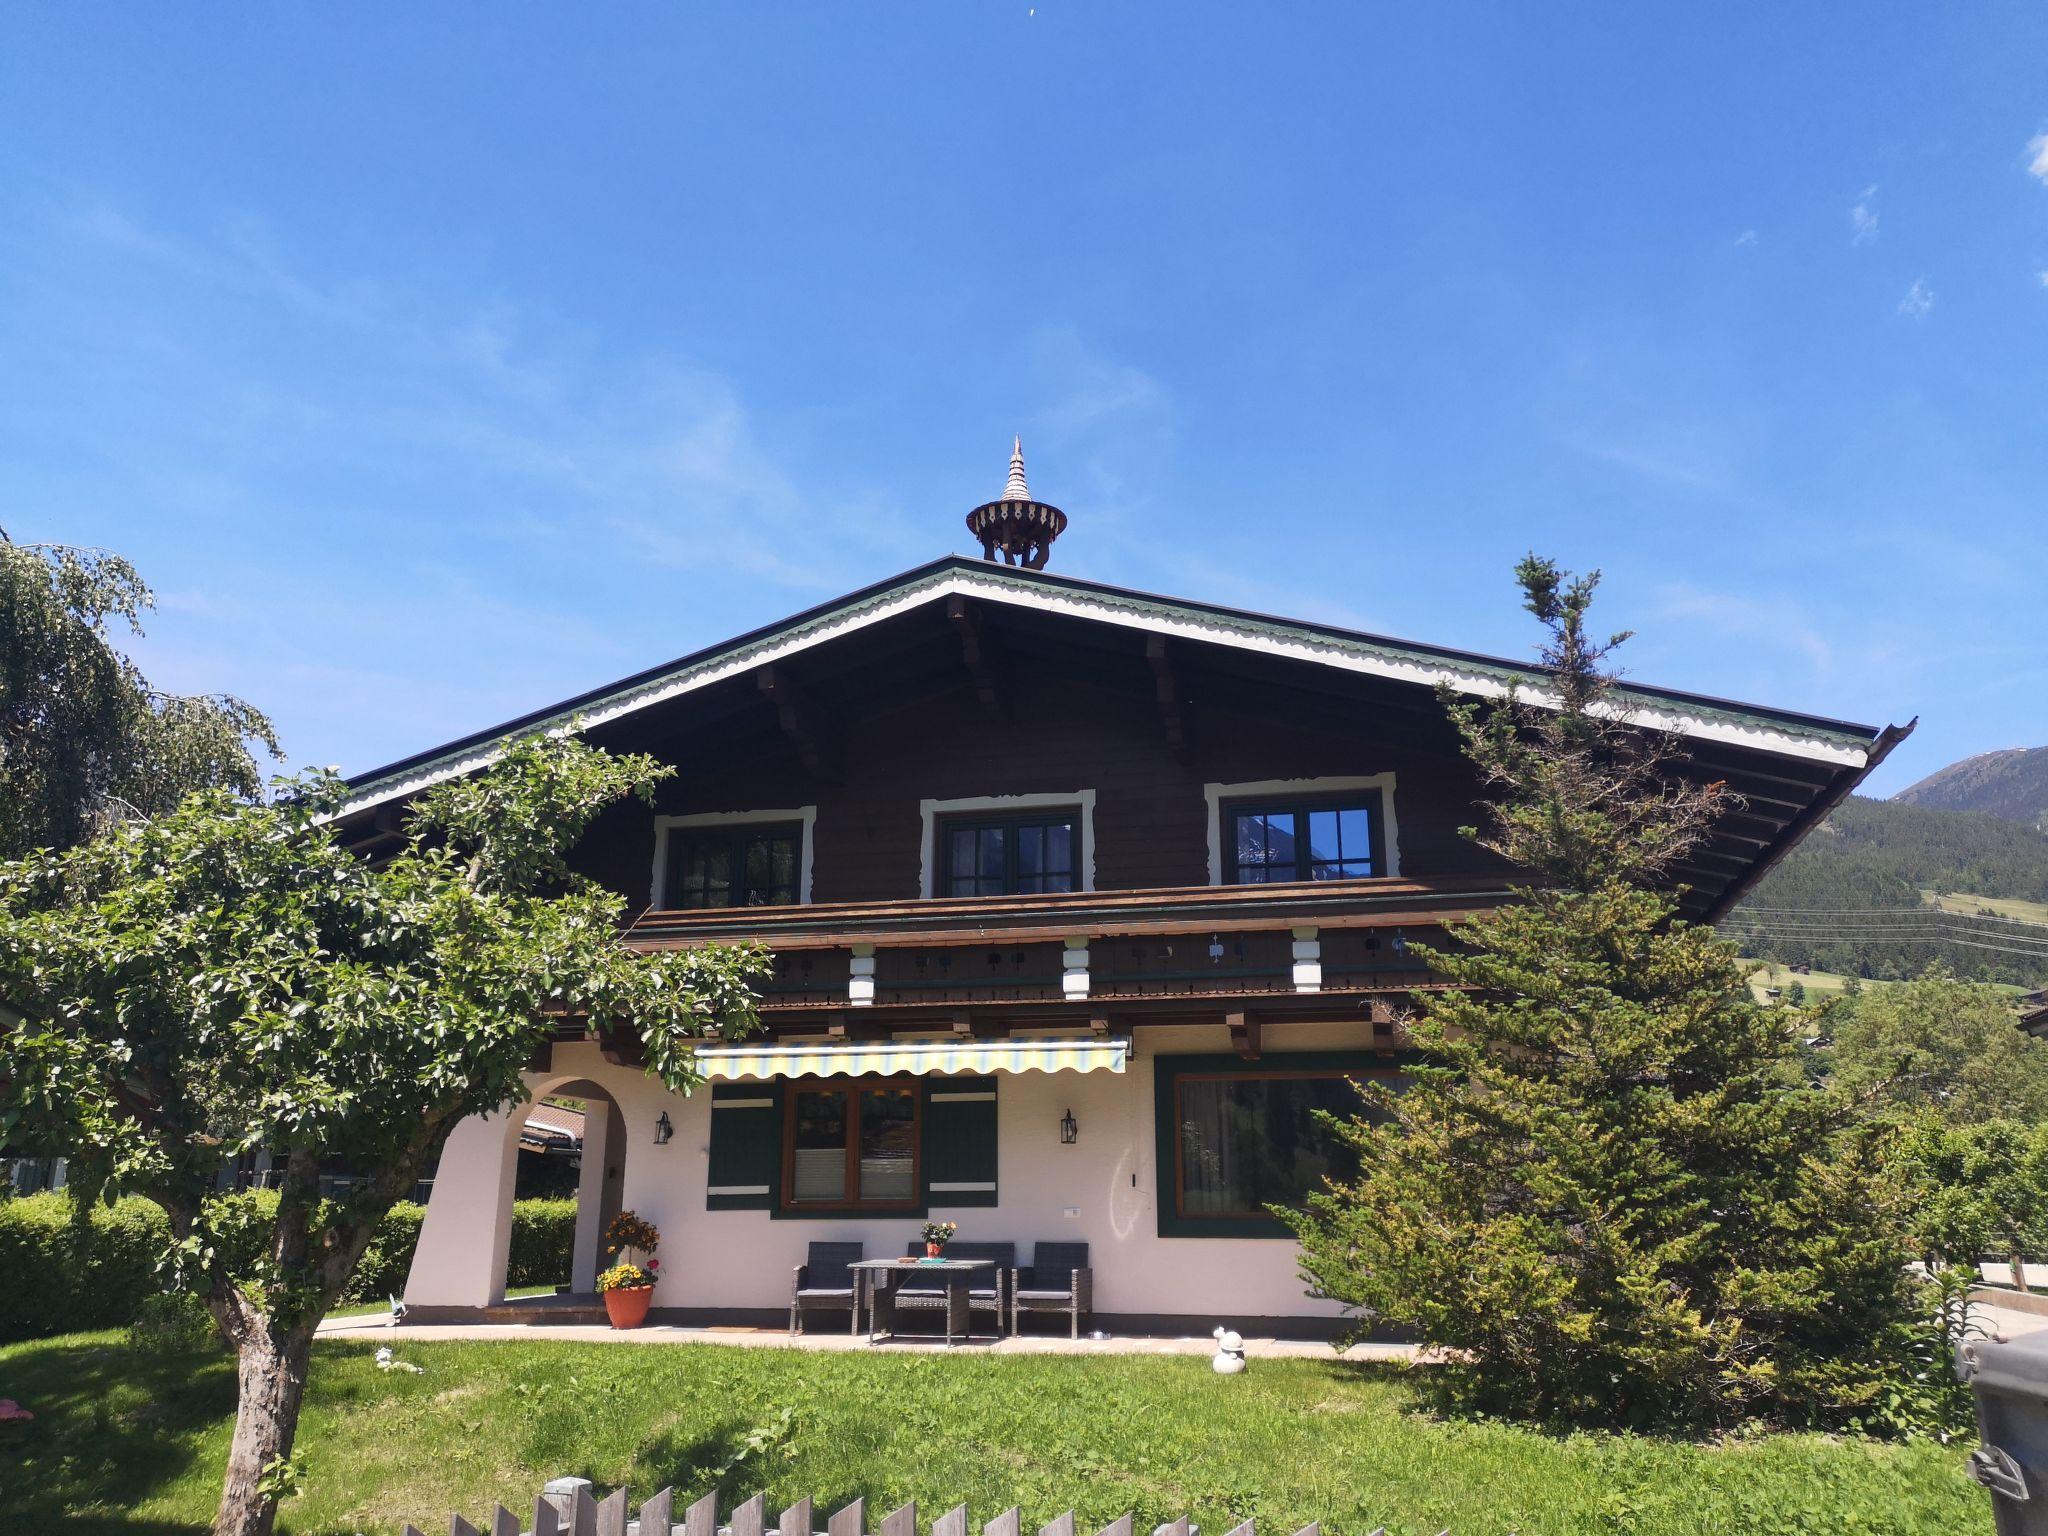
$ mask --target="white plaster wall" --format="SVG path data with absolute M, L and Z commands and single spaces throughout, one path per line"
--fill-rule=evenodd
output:
M 956 1220 L 966 1240 L 1015 1240 L 1022 1262 L 1037 1239 L 1089 1242 L 1098 1312 L 1187 1314 L 1221 1321 L 1258 1316 L 1337 1316 L 1338 1305 L 1306 1297 L 1290 1239 L 1162 1238 L 1158 1233 L 1153 1060 L 1157 1055 L 1228 1052 L 1228 1031 L 1219 1025 L 1143 1029 L 1126 1073 L 1029 1073 L 998 1076 L 999 1206 L 932 1209 L 934 1218 Z M 670 1095 L 652 1078 L 604 1063 L 593 1044 L 558 1047 L 553 1073 L 530 1080 L 537 1086 L 582 1076 L 604 1088 L 619 1104 L 625 1137 L 624 1204 L 660 1228 L 662 1266 L 655 1307 L 786 1308 L 792 1270 L 813 1240 L 861 1240 L 872 1258 L 901 1254 L 921 1223 L 912 1217 L 773 1219 L 766 1212 L 705 1210 L 711 1094 Z M 407 1299 L 467 1306 L 477 1284 L 447 1285 L 431 1278 L 442 1250 L 429 1250 L 444 1189 L 467 1210 L 463 1228 L 488 1229 L 474 1203 L 490 1200 L 485 1174 L 512 1121 L 498 1117 L 459 1128 L 443 1160 Z M 1265 1053 L 1368 1046 L 1369 1025 L 1268 1026 Z M 1057 1121 L 1070 1109 L 1080 1128 L 1076 1145 L 1060 1145 Z M 665 1108 L 676 1129 L 668 1146 L 654 1145 L 654 1123 Z M 493 1251 L 494 1244 L 472 1249 L 472 1261 Z

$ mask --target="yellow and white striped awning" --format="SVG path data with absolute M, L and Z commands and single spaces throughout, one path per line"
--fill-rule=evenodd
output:
M 776 1042 L 699 1047 L 695 1055 L 707 1078 L 714 1081 L 790 1077 L 1062 1071 L 1126 1071 L 1130 1041 L 1123 1038 L 1093 1037 L 1081 1039 L 1020 1039 L 981 1041 Z

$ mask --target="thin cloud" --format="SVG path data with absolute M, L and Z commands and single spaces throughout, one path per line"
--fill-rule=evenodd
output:
M 1924 278 L 1915 280 L 1898 306 L 1900 314 L 1917 321 L 1924 320 L 1934 307 L 1935 297 Z
M 1738 248 L 1755 248 L 1759 243 L 1759 232 L 1753 228 L 1744 230 L 1738 234 L 1733 243 Z
M 1875 243 L 1879 236 L 1879 216 L 1876 206 L 1877 184 L 1872 184 L 1866 188 L 1859 199 L 1852 207 L 1849 214 L 1852 245 L 1860 246 Z
M 1703 625 L 1727 640 L 1803 655 L 1818 674 L 1833 668 L 1836 653 L 1828 640 L 1798 614 L 1788 602 L 1727 593 L 1681 584 L 1665 588 L 1656 612 L 1661 620 Z
M 2044 185 L 2048 185 L 2048 131 L 2035 135 L 2028 143 L 2027 150 L 2029 161 L 2027 168 L 2029 174 L 2041 181 Z

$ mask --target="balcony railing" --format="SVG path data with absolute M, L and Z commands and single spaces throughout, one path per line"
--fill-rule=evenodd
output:
M 757 939 L 778 950 L 844 948 L 861 942 L 882 945 L 958 945 L 1196 932 L 1211 929 L 1282 932 L 1304 924 L 1328 929 L 1439 925 L 1504 903 L 1511 893 L 1499 879 L 1426 881 L 1378 878 L 1260 885 L 1176 887 L 992 897 L 946 898 L 645 912 L 627 929 L 626 940 L 635 949 L 656 950 L 719 940 Z

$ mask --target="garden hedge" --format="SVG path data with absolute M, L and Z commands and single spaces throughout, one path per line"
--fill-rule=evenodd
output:
M 161 1290 L 156 1267 L 168 1239 L 168 1219 L 155 1203 L 133 1197 L 93 1209 L 83 1237 L 74 1226 L 70 1195 L 58 1191 L 0 1201 L 0 1338 L 0 1342 L 130 1324 L 144 1298 Z M 574 1199 L 516 1201 L 506 1284 L 516 1287 L 558 1283 L 568 1278 L 576 1204 Z M 394 1206 L 362 1259 L 344 1300 L 377 1300 L 402 1291 L 424 1216 L 424 1206 L 406 1202 Z M 258 1191 L 222 1197 L 256 1206 L 255 1214 L 268 1215 L 276 1193 Z

